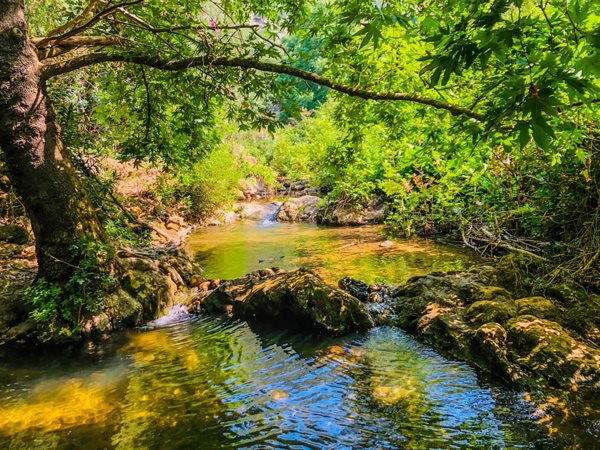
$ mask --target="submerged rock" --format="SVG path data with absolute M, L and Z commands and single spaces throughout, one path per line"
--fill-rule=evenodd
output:
M 329 286 L 316 274 L 308 270 L 300 269 L 287 272 L 268 270 L 253 273 L 235 280 L 225 282 L 201 301 L 201 308 L 210 313 L 226 314 L 236 318 L 266 320 L 284 325 L 304 325 L 334 335 L 342 334 L 357 330 L 366 330 L 374 325 L 365 307 L 358 299 L 343 291 Z

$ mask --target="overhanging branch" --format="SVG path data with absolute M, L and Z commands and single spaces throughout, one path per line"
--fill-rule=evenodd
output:
M 38 46 L 44 46 L 47 42 L 52 41 L 58 42 L 63 40 L 80 34 L 92 27 L 106 16 L 111 14 L 121 8 L 134 5 L 142 2 L 144 0 L 134 0 L 110 6 L 106 8 L 98 13 L 85 23 L 61 34 L 44 38 L 39 42 Z
M 422 96 L 418 94 L 383 92 L 379 92 L 369 89 L 348 86 L 314 73 L 282 64 L 262 61 L 250 58 L 226 57 L 198 57 L 179 60 L 165 60 L 157 57 L 128 53 L 107 54 L 103 53 L 93 53 L 46 65 L 43 69 L 42 74 L 43 78 L 47 79 L 92 65 L 110 62 L 121 62 L 141 65 L 167 71 L 177 71 L 206 66 L 219 67 L 225 67 L 254 70 L 265 72 L 283 74 L 297 77 L 348 95 L 370 100 L 406 101 L 430 106 L 448 111 L 455 116 L 462 115 L 480 121 L 483 117 L 475 112 L 463 107 Z
M 119 37 L 105 36 L 73 36 L 56 41 L 51 38 L 32 38 L 31 41 L 38 49 L 43 50 L 46 48 L 55 47 L 69 48 L 78 47 L 88 47 L 111 46 L 121 46 L 126 44 L 127 40 Z

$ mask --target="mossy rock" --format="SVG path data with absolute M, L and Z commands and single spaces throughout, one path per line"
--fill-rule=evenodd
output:
M 596 344 L 600 346 L 600 295 L 592 294 L 576 303 L 571 303 L 564 313 L 561 317 L 561 323 L 566 327 L 575 331 Z
M 265 320 L 285 326 L 304 326 L 335 335 L 347 333 L 356 330 L 364 330 L 372 327 L 373 323 L 363 303 L 346 292 L 329 286 L 317 275 L 307 270 L 300 269 L 292 271 L 269 274 L 253 273 L 241 278 L 223 283 L 202 301 L 202 308 L 211 313 L 226 313 L 241 319 Z
M 519 299 L 515 302 L 519 315 L 532 315 L 540 318 L 554 320 L 559 319 L 561 311 L 553 301 L 543 297 L 527 297 L 525 298 Z
M 418 322 L 425 313 L 428 306 L 433 303 L 454 310 L 463 308 L 474 302 L 482 286 L 476 274 L 465 272 L 434 272 L 427 275 L 413 277 L 406 282 L 406 284 L 393 290 L 391 294 L 396 315 L 396 325 L 403 329 L 416 334 Z
M 576 304 L 587 299 L 589 295 L 585 290 L 585 289 L 578 284 L 572 281 L 564 281 L 558 284 L 554 284 L 548 287 L 544 291 L 544 295 L 555 299 L 565 305 L 569 305 Z
M 31 308 L 31 304 L 24 299 L 24 292 L 28 285 L 29 280 L 20 280 L 0 279 L 0 345 L 7 343 L 13 343 L 29 341 L 35 339 L 37 330 L 37 325 L 34 320 L 30 317 Z
M 158 271 L 146 272 L 135 270 L 130 270 L 124 275 L 122 283 L 125 289 L 133 298 L 138 300 L 143 307 L 143 320 L 151 320 L 156 318 L 165 312 L 166 308 L 172 305 L 174 301 L 174 292 L 171 284 L 173 284 L 169 277 Z
M 424 342 L 437 349 L 448 353 L 454 356 L 464 358 L 468 358 L 469 350 L 473 333 L 472 328 L 467 325 L 462 315 L 454 310 L 433 302 L 427 305 L 425 313 L 418 321 L 417 331 L 417 335 L 422 338 Z
M 510 382 L 517 382 L 523 377 L 523 373 L 519 366 L 509 361 L 507 353 L 507 333 L 504 327 L 500 324 L 496 322 L 491 322 L 481 325 L 475 332 L 472 359 L 477 365 L 491 373 Z
M 503 288 L 495 286 L 481 286 L 475 294 L 473 299 L 477 301 L 490 301 L 494 300 L 499 301 L 504 301 L 511 300 L 512 296 L 510 292 Z
M 576 339 L 558 323 L 530 315 L 524 315 L 510 320 L 507 324 L 507 333 L 509 349 L 509 357 L 529 371 L 533 379 L 545 382 L 561 388 L 571 388 L 575 385 L 596 386 L 600 381 L 600 351 L 596 346 L 587 344 Z
M 113 330 L 117 330 L 132 326 L 138 326 L 144 324 L 144 312 L 142 303 L 135 299 L 127 292 L 123 290 L 118 290 L 117 292 L 107 295 L 104 302 L 104 312 L 92 319 L 90 324 L 95 332 L 103 333 Z
M 519 296 L 524 296 L 529 295 L 535 283 L 534 276 L 540 269 L 540 261 L 534 258 L 524 255 L 516 253 L 509 253 L 501 258 L 496 265 L 495 269 L 489 280 L 495 284 L 503 287 Z
M 499 301 L 481 300 L 483 301 L 478 301 L 469 306 L 466 312 L 466 315 L 470 322 L 479 325 L 491 322 L 497 322 L 503 324 L 513 317 L 517 316 L 517 308 L 513 301 Z

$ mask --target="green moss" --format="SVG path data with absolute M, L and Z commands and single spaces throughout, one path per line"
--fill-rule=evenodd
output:
M 528 295 L 534 284 L 536 273 L 539 273 L 540 267 L 540 262 L 533 258 L 516 253 L 511 253 L 501 258 L 496 267 L 494 275 L 494 281 L 499 285 L 504 287 L 517 295 L 523 296 Z
M 123 285 L 126 290 L 133 298 L 138 299 L 142 306 L 144 320 L 153 320 L 165 311 L 163 310 L 173 302 L 173 293 L 165 276 L 158 271 L 146 272 L 138 270 L 131 270 L 123 277 Z
M 480 301 L 490 300 L 511 299 L 512 297 L 510 293 L 505 289 L 500 287 L 494 286 L 483 286 L 478 289 L 474 296 L 474 299 Z
M 506 323 L 511 318 L 517 316 L 517 309 L 514 303 L 510 301 L 496 301 L 482 300 L 474 303 L 468 308 L 466 314 L 468 319 L 473 323 L 478 324 L 482 324 L 490 322 Z
M 592 386 L 600 381 L 600 352 L 597 347 L 579 341 L 572 336 L 558 323 L 529 315 L 525 315 L 510 320 L 507 325 L 508 341 L 512 357 L 532 374 L 535 379 L 548 380 L 551 384 L 564 388 L 570 388 L 574 385 L 583 384 Z
M 559 319 L 560 311 L 553 301 L 542 297 L 527 297 L 515 301 L 519 315 L 532 315 L 540 318 L 554 320 Z
M 346 292 L 329 286 L 317 275 L 307 270 L 300 269 L 292 271 L 263 276 L 256 272 L 241 278 L 223 283 L 219 288 L 202 300 L 202 308 L 209 312 L 222 313 L 227 311 L 230 304 L 233 316 L 243 319 L 268 320 L 277 319 L 277 323 L 283 325 L 304 326 L 317 329 L 333 335 L 346 333 L 355 330 L 364 330 L 372 327 L 373 323 L 363 303 Z
M 138 325 L 142 324 L 143 310 L 142 304 L 131 296 L 130 294 L 123 290 L 119 290 L 119 291 L 107 297 L 105 302 L 106 306 L 105 311 L 110 321 L 110 325 L 112 329 Z

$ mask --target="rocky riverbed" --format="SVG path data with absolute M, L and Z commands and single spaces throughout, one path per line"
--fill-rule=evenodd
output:
M 199 295 L 196 301 L 197 309 L 243 319 L 265 321 L 285 327 L 303 325 L 331 334 L 345 333 L 383 325 L 400 327 L 431 347 L 448 355 L 462 359 L 510 384 L 526 388 L 546 385 L 568 390 L 597 389 L 600 385 L 600 352 L 596 339 L 597 318 L 592 318 L 589 333 L 581 333 L 581 324 L 573 324 L 564 313 L 563 307 L 558 300 L 538 296 L 518 298 L 502 286 L 496 270 L 488 267 L 479 267 L 466 272 L 435 273 L 411 278 L 402 286 L 370 285 L 348 278 L 341 279 L 337 288 L 328 286 L 317 274 L 303 269 L 288 271 L 265 269 L 238 279 L 221 283 L 217 288 Z

